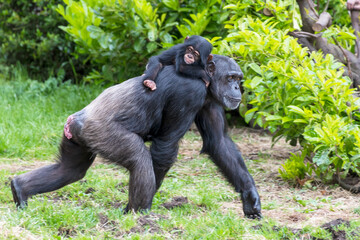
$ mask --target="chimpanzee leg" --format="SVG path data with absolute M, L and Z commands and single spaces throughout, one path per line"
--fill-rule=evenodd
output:
M 33 195 L 53 191 L 73 182 L 79 180 L 85 176 L 87 170 L 92 163 L 95 157 L 87 148 L 72 141 L 63 136 L 60 150 L 59 159 L 57 163 L 40 168 L 15 177 L 11 182 L 11 187 L 14 201 L 17 207 L 24 208 L 27 203 L 27 199 Z
M 148 154 L 142 156 L 138 155 L 135 159 L 136 163 L 135 164 L 130 171 L 129 192 L 129 201 L 127 206 L 124 212 L 128 212 L 129 210 L 140 211 L 144 210 L 146 211 L 151 209 L 152 201 L 156 190 L 155 185 L 155 179 L 150 153 L 147 151 Z
M 177 156 L 178 150 L 178 141 L 174 142 L 174 141 L 170 142 L 159 139 L 161 138 L 156 138 L 155 140 L 154 138 L 150 149 L 153 162 L 154 169 L 156 181 L 156 190 L 158 190 L 159 189 L 166 174 L 171 167 L 175 161 Z
M 84 136 L 92 149 L 103 157 L 128 169 L 130 173 L 129 188 L 129 201 L 127 206 L 124 211 L 125 213 L 131 210 L 137 211 L 142 210 L 149 210 L 156 190 L 155 179 L 152 161 L 150 153 L 146 147 L 142 138 L 136 134 L 129 131 L 116 122 L 113 122 L 106 125 L 105 128 L 103 124 L 93 123 L 83 127 Z M 95 138 L 87 137 L 85 133 L 94 134 L 98 137 Z

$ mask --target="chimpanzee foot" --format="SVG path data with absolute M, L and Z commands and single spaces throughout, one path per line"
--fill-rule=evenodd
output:
M 262 218 L 262 214 L 260 213 L 256 213 L 254 214 L 245 214 L 245 217 L 251 219 L 255 219 L 260 220 Z
M 127 204 L 125 208 L 123 210 L 123 214 L 127 214 L 133 211 L 136 212 L 138 212 L 142 214 L 146 214 L 146 213 L 150 212 L 150 208 L 140 208 L 137 210 L 131 209 L 129 208 L 129 204 Z
M 144 80 L 143 84 L 147 87 L 152 91 L 156 90 L 156 83 L 154 81 L 147 79 L 148 80 Z
M 11 182 L 11 188 L 13 196 L 13 199 L 16 205 L 16 207 L 22 209 L 26 207 L 27 205 L 27 197 L 23 196 L 22 192 L 20 188 L 17 183 L 16 178 L 14 178 Z
M 125 208 L 123 210 L 123 214 L 128 214 L 129 212 L 129 204 L 127 204 Z

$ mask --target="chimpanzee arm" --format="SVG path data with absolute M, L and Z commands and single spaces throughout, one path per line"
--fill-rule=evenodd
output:
M 193 65 L 181 64 L 178 71 L 183 74 L 192 78 L 197 78 L 201 79 L 206 82 L 209 83 L 211 79 L 209 75 L 206 72 L 204 68 L 203 68 L 199 65 Z
M 163 67 L 163 66 L 170 65 L 174 64 L 177 52 L 180 47 L 179 45 L 176 45 L 171 48 L 163 52 L 159 55 L 151 57 L 148 62 L 146 71 L 143 73 L 145 74 L 144 79 L 149 80 L 155 81 L 156 78 L 159 72 Z
M 202 153 L 208 153 L 211 159 L 220 169 L 229 182 L 235 187 L 235 190 L 241 194 L 245 216 L 251 218 L 261 218 L 261 208 L 260 199 L 253 179 L 247 169 L 240 152 L 235 144 L 227 134 L 227 128 L 225 116 L 223 108 L 219 105 L 210 101 L 202 109 L 197 115 L 195 119 L 195 122 L 203 139 L 203 146 Z

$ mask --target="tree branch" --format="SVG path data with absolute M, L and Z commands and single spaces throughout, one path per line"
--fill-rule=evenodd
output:
M 313 2 L 309 0 L 297 0 L 297 2 L 299 6 L 301 16 L 303 24 L 302 30 L 306 32 L 313 33 L 314 33 L 312 27 L 314 24 L 318 19 L 318 15 L 314 7 L 315 6 Z
M 347 3 L 347 9 L 350 11 L 354 11 L 352 10 L 359 11 L 360 9 L 360 1 L 358 0 L 348 0 Z
M 312 27 L 312 28 L 315 32 L 319 32 L 328 27 L 331 26 L 332 22 L 332 20 L 331 15 L 327 12 L 322 12 L 319 17 L 319 18 L 314 24 Z
M 328 0 L 326 5 L 323 11 L 324 12 L 326 12 L 328 8 L 330 0 Z
M 321 50 L 324 54 L 331 54 L 340 62 L 346 65 L 344 75 L 349 76 L 353 82 L 353 86 L 359 89 L 360 77 L 360 56 L 360 41 L 358 43 L 359 48 L 357 48 L 359 54 L 357 55 L 341 47 L 336 39 L 334 37 L 333 39 L 336 44 L 332 44 L 318 34 L 313 34 L 318 28 L 313 29 L 313 26 L 318 22 L 323 23 L 319 25 L 329 26 L 329 16 L 325 17 L 326 21 L 319 21 L 320 20 L 314 8 L 314 2 L 311 0 L 297 0 L 299 7 L 302 20 L 303 24 L 302 28 L 302 32 L 292 32 L 288 34 L 299 39 L 298 41 L 304 46 L 309 48 L 310 51 L 317 51 Z M 357 18 L 359 15 L 355 13 L 360 9 L 360 0 L 348 0 L 347 5 L 348 9 L 350 9 L 356 19 L 353 23 L 355 27 L 356 35 L 360 39 L 360 20 Z
M 360 39 L 359 35 L 360 29 L 359 15 L 360 5 L 360 0 L 348 0 L 347 3 L 347 8 L 350 12 L 352 25 L 355 31 L 356 32 L 354 32 L 357 38 L 357 39 L 355 42 L 356 46 L 355 47 L 355 52 L 357 57 L 360 58 Z

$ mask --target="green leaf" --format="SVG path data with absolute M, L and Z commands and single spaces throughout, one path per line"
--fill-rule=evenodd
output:
M 165 0 L 161 1 L 163 2 L 166 7 L 167 5 L 167 7 L 172 9 L 176 11 L 179 9 L 179 1 L 177 0 Z
M 90 31 L 90 36 L 92 39 L 96 39 L 102 37 L 104 33 L 104 31 L 100 28 L 96 26 L 92 25 L 88 26 L 86 27 L 88 28 L 86 28 L 89 33 Z
M 245 104 L 241 102 L 239 108 L 239 112 L 241 116 L 245 116 L 246 112 L 248 111 L 247 104 Z
M 252 69 L 257 73 L 260 75 L 262 75 L 262 71 L 260 67 L 255 63 L 250 63 L 249 65 L 251 68 Z
M 245 120 L 248 124 L 252 118 L 253 117 L 255 113 L 258 109 L 256 106 L 255 108 L 253 108 L 249 110 L 245 113 Z
M 148 39 L 153 42 L 154 41 L 156 40 L 157 36 L 157 32 L 156 28 L 151 28 L 148 33 Z
M 143 51 L 143 48 L 145 44 L 145 40 L 141 38 L 139 38 L 135 41 L 134 46 L 135 51 L 139 53 Z
M 160 34 L 160 38 L 162 42 L 167 43 L 172 43 L 173 41 L 173 40 L 170 34 L 168 33 L 164 33 L 166 34 Z
M 293 119 L 286 116 L 284 117 L 282 117 L 282 123 L 284 123 L 288 122 L 293 121 Z
M 280 116 L 278 115 L 270 115 L 266 117 L 266 121 L 271 121 L 280 120 L 284 119 Z
M 331 163 L 328 154 L 329 156 L 329 150 L 325 150 L 317 152 L 313 158 L 313 162 L 324 169 L 326 169 L 330 164 Z
M 356 36 L 353 34 L 349 32 L 339 32 L 338 35 L 338 39 L 351 40 L 356 40 Z
M 254 89 L 260 84 L 263 79 L 261 77 L 257 76 L 256 76 L 251 80 L 250 85 L 250 86 L 253 90 Z
M 157 46 L 156 42 L 149 42 L 146 46 L 148 54 L 149 53 L 151 53 L 155 51 L 156 48 L 157 50 Z
M 304 116 L 306 115 L 304 111 L 300 108 L 296 106 L 292 105 L 288 106 L 289 109 L 290 107 L 290 111 L 296 113 L 300 114 L 300 115 Z
M 308 124 L 308 121 L 307 121 L 303 119 L 298 119 L 294 120 L 294 123 L 303 123 Z

